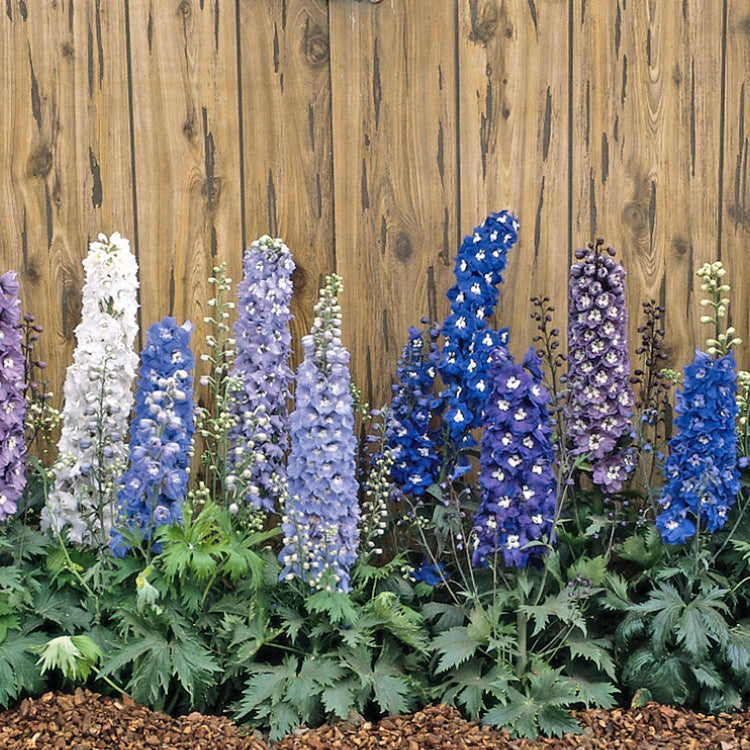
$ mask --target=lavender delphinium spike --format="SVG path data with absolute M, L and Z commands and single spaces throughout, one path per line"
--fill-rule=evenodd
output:
M 316 317 L 310 334 L 302 338 L 305 357 L 296 375 L 296 407 L 290 418 L 291 441 L 287 472 L 288 494 L 283 521 L 284 547 L 279 557 L 283 567 L 282 577 L 297 576 L 314 587 L 348 592 L 350 579 L 349 569 L 357 557 L 359 508 L 356 476 L 353 402 L 350 390 L 349 353 L 341 343 L 341 312 L 336 298 L 342 287 L 340 277 L 332 273 L 327 279 L 315 309 Z
M 620 491 L 632 468 L 630 451 L 621 447 L 618 442 L 630 433 L 634 399 L 630 381 L 630 367 L 627 343 L 627 316 L 624 281 L 626 273 L 622 265 L 614 260 L 615 250 L 604 247 L 604 240 L 598 239 L 595 244 L 590 242 L 587 250 L 576 250 L 577 262 L 571 266 L 569 279 L 568 368 L 569 399 L 567 409 L 568 431 L 575 455 L 587 455 L 592 468 L 592 480 L 606 493 Z
M 432 391 L 436 373 L 436 366 L 439 355 L 433 335 L 427 341 L 419 328 L 411 327 L 409 331 L 409 340 L 404 347 L 397 368 L 398 383 L 393 385 L 394 396 L 390 408 L 391 417 L 386 432 L 386 447 L 390 450 L 393 461 L 391 478 L 401 492 L 422 496 L 428 487 L 437 481 L 440 468 L 440 458 L 434 432 L 430 427 Z
M 475 228 L 472 235 L 465 237 L 456 259 L 455 272 L 457 283 L 446 293 L 451 302 L 451 314 L 443 323 L 444 346 L 438 368 L 446 387 L 443 392 L 447 409 L 444 418 L 453 441 L 458 445 L 473 445 L 469 430 L 481 426 L 483 419 L 483 407 L 489 392 L 487 378 L 491 352 L 499 346 L 507 344 L 508 330 L 496 331 L 488 327 L 488 319 L 493 313 L 499 294 L 497 287 L 502 281 L 502 272 L 506 266 L 508 250 L 516 243 L 519 223 L 510 212 L 491 213 L 482 224 Z
M 528 543 L 551 535 L 556 508 L 556 480 L 552 465 L 551 422 L 546 406 L 550 397 L 542 382 L 541 361 L 530 347 L 521 365 L 517 364 L 504 347 L 498 347 L 493 354 L 489 376 L 490 394 L 486 407 L 487 419 L 481 441 L 481 467 L 480 483 L 482 495 L 480 507 L 474 519 L 476 546 L 473 556 L 473 565 L 483 565 L 496 553 L 501 554 L 506 566 L 524 567 L 530 556 L 546 551 L 546 547 L 537 545 L 526 549 Z
M 244 258 L 244 279 L 238 286 L 238 318 L 234 327 L 236 356 L 231 374 L 237 385 L 231 395 L 230 410 L 236 420 L 229 432 L 228 470 L 234 477 L 232 484 L 238 496 L 269 512 L 273 511 L 275 497 L 273 475 L 284 478 L 284 456 L 288 446 L 289 415 L 287 402 L 293 375 L 290 365 L 291 337 L 288 325 L 292 317 L 290 307 L 293 290 L 291 276 L 295 266 L 289 249 L 281 240 L 263 236 L 246 251 Z
M 10 271 L 0 276 L 0 522 L 15 514 L 25 485 L 25 467 L 26 449 L 24 423 L 26 404 L 23 394 L 24 386 L 24 355 L 22 349 L 19 291 L 20 287 L 16 272 Z
M 187 492 L 189 452 L 194 429 L 192 377 L 190 373 L 194 366 L 194 357 L 189 347 L 192 325 L 188 322 L 179 327 L 174 317 L 166 317 L 148 328 L 147 344 L 141 354 L 135 414 L 131 424 L 130 467 L 119 481 L 117 523 L 111 535 L 110 545 L 117 556 L 123 556 L 129 548 L 126 539 L 128 530 L 139 529 L 146 540 L 151 539 L 156 528 L 181 519 L 181 503 Z

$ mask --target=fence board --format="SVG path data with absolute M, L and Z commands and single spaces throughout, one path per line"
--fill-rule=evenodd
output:
M 709 12 L 705 3 L 694 0 L 677 3 L 590 3 L 575 0 L 573 21 L 574 79 L 578 84 L 574 98 L 573 180 L 575 188 L 574 230 L 579 244 L 601 235 L 620 251 L 627 269 L 631 347 L 635 348 L 641 301 L 649 297 L 668 303 L 666 319 L 668 366 L 679 368 L 692 358 L 694 347 L 704 342 L 707 330 L 700 326 L 695 270 L 704 262 L 716 258 L 720 137 L 720 117 L 714 101 L 721 83 L 722 16 L 719 2 Z
M 352 348 L 354 377 L 373 406 L 390 397 L 389 380 L 410 325 L 417 324 L 423 315 L 442 318 L 448 307 L 443 295 L 450 283 L 457 232 L 457 199 L 455 14 L 454 3 L 413 0 L 407 3 L 391 1 L 379 4 L 342 2 L 330 3 L 331 34 L 335 41 L 332 52 L 335 223 L 338 272 L 344 276 L 344 338 Z
M 49 363 L 47 373 L 59 406 L 65 370 L 70 361 L 74 340 L 73 333 L 80 316 L 81 263 L 90 237 L 119 228 L 127 235 L 133 226 L 128 118 L 122 109 L 120 97 L 126 98 L 126 52 L 124 16 L 121 5 L 90 3 L 75 12 L 71 1 L 54 3 L 8 4 L 0 20 L 0 87 L 4 103 L 0 113 L 0 217 L 0 246 L 3 268 L 15 268 L 20 272 L 25 310 L 33 312 L 46 329 L 37 353 Z
M 745 258 L 750 242 L 750 187 L 748 180 L 750 141 L 750 14 L 747 3 L 740 0 L 729 0 L 727 9 L 724 120 L 725 125 L 721 217 L 721 259 L 728 268 L 732 289 L 731 321 L 744 343 L 737 351 L 745 367 L 750 367 L 750 359 L 747 354 L 750 349 L 750 279 Z
M 246 244 L 264 234 L 282 237 L 293 252 L 295 262 L 292 334 L 298 359 L 300 337 L 308 332 L 312 322 L 312 311 L 324 274 L 335 271 L 335 253 L 333 231 L 333 171 L 331 133 L 331 115 L 328 4 L 325 0 L 288 0 L 283 3 L 240 2 L 239 9 L 242 120 L 243 126 Z
M 159 2 L 139 0 L 130 3 L 136 181 L 138 209 L 138 244 L 140 249 L 142 316 L 144 327 L 168 314 L 194 322 L 193 346 L 205 349 L 203 317 L 211 310 L 204 305 L 215 289 L 207 283 L 212 267 L 226 260 L 234 282 L 240 279 L 241 257 L 240 153 L 239 145 L 236 18 L 224 2 Z M 199 362 L 198 373 L 206 372 L 208 365 Z
M 494 0 L 460 0 L 458 51 L 460 63 L 459 92 L 461 234 L 469 233 L 489 212 L 509 207 L 521 221 L 518 245 L 510 252 L 498 309 L 493 322 L 496 327 L 512 325 L 510 347 L 515 356 L 523 355 L 537 332 L 530 316 L 529 296 L 548 296 L 554 301 L 560 326 L 564 326 L 567 304 L 568 226 L 568 0 L 554 0 L 538 4 L 504 3 L 499 6 Z M 544 58 L 543 66 L 529 63 Z

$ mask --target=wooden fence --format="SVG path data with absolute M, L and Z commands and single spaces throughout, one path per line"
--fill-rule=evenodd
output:
M 495 323 L 511 325 L 513 351 L 525 350 L 534 332 L 527 298 L 540 292 L 555 298 L 562 323 L 566 307 L 566 272 L 573 250 L 599 234 L 621 251 L 628 273 L 633 338 L 641 299 L 651 297 L 666 303 L 670 366 L 681 366 L 706 335 L 699 325 L 695 271 L 702 262 L 719 258 L 729 267 L 736 296 L 734 323 L 750 342 L 750 275 L 744 261 L 750 238 L 750 193 L 747 182 L 750 123 L 750 5 L 747 0 L 387 0 L 377 3 L 335 0 L 2 0 L 0 9 L 0 267 L 20 270 L 25 304 L 45 326 L 43 353 L 58 391 L 72 350 L 80 310 L 81 266 L 89 237 L 118 230 L 133 241 L 141 268 L 141 321 L 144 326 L 167 314 L 202 321 L 211 267 L 224 259 L 238 281 L 243 247 L 263 233 L 284 237 L 297 260 L 294 334 L 297 339 L 310 325 L 312 305 L 323 274 L 335 269 L 344 276 L 345 341 L 352 348 L 354 377 L 374 405 L 384 400 L 407 328 L 424 315 L 442 318 L 459 240 L 492 209 L 511 208 L 521 220 L 520 242 L 512 252 Z M 749 367 L 748 342 L 740 358 Z

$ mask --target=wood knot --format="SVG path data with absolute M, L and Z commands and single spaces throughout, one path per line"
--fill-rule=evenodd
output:
M 303 40 L 302 51 L 305 58 L 310 65 L 316 67 L 325 63 L 329 57 L 329 39 L 325 32 L 319 27 L 315 27 L 308 31 L 306 30 Z
M 296 293 L 300 292 L 306 288 L 308 279 L 308 275 L 304 268 L 298 265 L 297 265 L 292 273 L 291 277 L 294 291 Z
M 413 255 L 414 251 L 413 245 L 409 235 L 402 231 L 396 237 L 394 245 L 394 252 L 396 256 L 400 261 L 405 262 Z
M 63 57 L 68 58 L 74 58 L 74 50 L 73 46 L 70 42 L 66 42 L 62 44 L 61 50 Z
M 183 132 L 188 139 L 191 140 L 195 137 L 195 123 L 193 117 L 185 121 L 182 128 Z
M 673 242 L 674 249 L 676 254 L 680 256 L 683 256 L 689 253 L 690 249 L 691 249 L 690 244 L 686 239 L 678 237 Z
M 472 28 L 469 37 L 470 41 L 486 46 L 491 39 L 495 36 L 499 20 L 498 17 L 498 11 L 496 3 L 494 1 L 484 6 L 481 13 L 481 17 L 472 18 Z M 512 29 L 508 29 L 512 34 Z
M 32 152 L 29 157 L 27 164 L 27 172 L 30 177 L 41 178 L 45 178 L 49 173 L 52 167 L 53 160 L 51 150 L 44 144 L 39 144 Z
M 219 202 L 222 185 L 222 179 L 211 175 L 202 181 L 201 193 L 206 202 L 208 210 L 211 210 L 215 209 Z
M 192 11 L 191 3 L 187 0 L 181 0 L 181 1 L 177 9 L 177 15 L 180 15 L 184 17 L 187 17 L 191 15 Z
M 31 264 L 24 265 L 24 275 L 25 279 L 29 282 L 35 283 L 39 281 L 41 277 L 39 272 L 35 266 Z
M 632 229 L 634 233 L 639 234 L 646 231 L 648 223 L 646 210 L 637 203 L 632 201 L 625 205 L 622 216 L 624 223 Z

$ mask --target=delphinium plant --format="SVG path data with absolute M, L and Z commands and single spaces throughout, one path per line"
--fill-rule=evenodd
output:
M 133 399 L 132 387 L 137 359 L 133 346 L 137 331 L 137 263 L 127 240 L 116 233 L 107 238 L 104 234 L 90 244 L 88 256 L 83 262 L 86 278 L 83 290 L 82 319 L 75 332 L 77 341 L 73 363 L 67 370 L 64 392 L 65 403 L 62 415 L 62 432 L 58 443 L 59 459 L 54 468 L 54 482 L 42 513 L 42 527 L 64 532 L 70 541 L 98 547 L 106 546 L 116 509 L 116 479 L 124 468 L 127 450 L 125 439 Z
M 725 295 L 731 287 L 722 281 L 726 271 L 719 262 L 704 265 L 697 273 L 703 281 L 702 288 L 709 295 L 705 300 L 712 309 L 712 315 L 703 316 L 702 322 L 715 326 L 715 336 L 708 339 L 707 353 L 697 350 L 693 362 L 685 368 L 683 385 L 676 395 L 675 436 L 670 440 L 665 472 L 666 483 L 659 501 L 662 509 L 655 521 L 666 544 L 681 544 L 700 532 L 701 526 L 711 533 L 723 527 L 739 490 L 737 455 L 736 421 L 738 412 L 737 401 L 736 366 L 732 347 L 740 343 L 732 326 L 724 330 L 729 300 Z
M 571 266 L 569 279 L 568 372 L 567 430 L 576 455 L 585 456 L 591 468 L 591 479 L 606 495 L 619 491 L 632 471 L 632 453 L 624 444 L 632 430 L 633 393 L 629 382 L 630 369 L 626 330 L 625 271 L 622 265 L 614 260 L 615 250 L 605 246 L 601 238 L 589 244 L 588 249 L 578 249 L 575 254 L 578 261 Z
M 189 322 L 179 326 L 174 318 L 168 316 L 148 329 L 146 346 L 142 352 L 134 419 L 131 424 L 130 466 L 119 481 L 117 518 L 109 544 L 116 555 L 123 556 L 134 541 L 144 545 L 143 553 L 149 558 L 156 529 L 163 525 L 179 522 L 182 516 L 181 504 L 187 493 L 190 446 L 194 429 L 192 389 L 194 358 L 189 346 L 192 326 Z
M 208 280 L 215 290 L 215 296 L 208 300 L 208 306 L 213 309 L 212 314 L 204 317 L 204 323 L 209 324 L 211 332 L 206 335 L 206 344 L 210 353 L 203 352 L 199 360 L 208 364 L 209 373 L 200 377 L 199 384 L 208 389 L 208 406 L 196 406 L 196 431 L 202 440 L 200 459 L 204 472 L 203 480 L 213 498 L 222 502 L 228 495 L 228 476 L 229 432 L 236 423 L 236 419 L 231 410 L 232 393 L 237 385 L 236 379 L 230 376 L 235 354 L 235 339 L 230 336 L 229 313 L 235 308 L 235 303 L 226 298 L 231 290 L 232 279 L 226 274 L 226 262 L 212 268 L 214 274 Z
M 712 311 L 700 319 L 714 328 L 705 352 L 698 349 L 692 362 L 684 368 L 684 376 L 664 375 L 681 386 L 676 393 L 674 433 L 669 442 L 669 454 L 664 467 L 665 483 L 658 498 L 660 509 L 653 528 L 644 535 L 634 535 L 623 542 L 616 552 L 631 565 L 628 577 L 610 576 L 609 606 L 623 615 L 614 637 L 621 661 L 621 679 L 627 689 L 646 699 L 693 706 L 713 712 L 737 709 L 747 697 L 750 680 L 750 631 L 743 623 L 747 601 L 742 592 L 750 549 L 747 524 L 743 522 L 747 502 L 739 482 L 736 422 L 738 413 L 734 347 L 740 342 L 731 326 L 726 328 L 730 288 L 720 261 L 700 267 L 701 289 L 707 295 L 701 304 Z
M 448 292 L 452 312 L 444 322 L 442 329 L 444 342 L 438 368 L 444 383 L 445 413 L 443 419 L 451 441 L 458 448 L 470 446 L 475 443 L 469 431 L 483 424 L 483 408 L 489 394 L 488 373 L 490 353 L 498 347 L 507 343 L 508 329 L 496 331 L 489 327 L 489 319 L 493 313 L 499 296 L 498 286 L 502 281 L 502 271 L 506 268 L 508 250 L 516 243 L 519 223 L 507 210 L 490 215 L 464 239 L 456 259 L 455 269 L 456 283 Z
M 244 276 L 238 287 L 237 320 L 234 326 L 235 358 L 230 374 L 236 386 L 228 392 L 229 409 L 235 421 L 228 434 L 229 449 L 227 454 L 229 494 L 234 500 L 247 502 L 268 512 L 274 511 L 276 498 L 275 484 L 285 476 L 285 455 L 289 442 L 288 433 L 289 425 L 288 402 L 293 373 L 290 366 L 291 340 L 289 325 L 291 319 L 292 277 L 295 266 L 289 249 L 282 241 L 265 235 L 251 245 L 244 255 Z
M 296 374 L 295 409 L 290 418 L 290 450 L 287 468 L 289 499 L 284 510 L 284 548 L 280 554 L 284 576 L 298 577 L 313 587 L 345 591 L 349 590 L 350 568 L 357 556 L 359 510 L 356 474 L 353 404 L 350 390 L 349 353 L 341 343 L 341 310 L 337 298 L 342 288 L 341 277 L 331 273 L 315 307 L 315 319 L 310 333 L 302 339 L 305 357 Z
M 26 482 L 25 470 L 26 448 L 24 423 L 27 403 L 24 394 L 24 358 L 21 335 L 20 286 L 15 272 L 10 271 L 0 276 L 0 523 L 15 514 Z
M 439 354 L 436 342 L 437 330 L 433 329 L 426 336 L 420 329 L 413 327 L 409 329 L 409 339 L 403 348 L 396 372 L 397 383 L 392 386 L 394 395 L 389 408 L 390 417 L 386 429 L 386 443 L 393 462 L 391 477 L 399 492 L 420 496 L 439 479 L 441 464 L 439 432 L 431 425 L 432 416 L 433 388 L 437 371 L 436 366 Z

